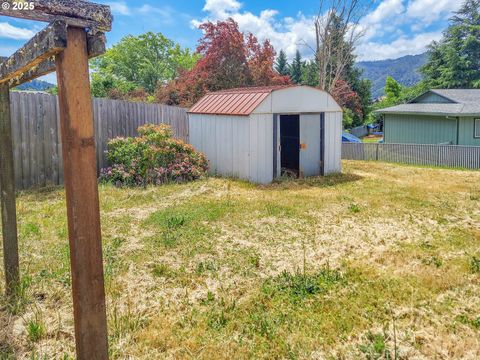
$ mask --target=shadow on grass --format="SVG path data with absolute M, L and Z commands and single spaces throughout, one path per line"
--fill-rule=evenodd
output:
M 307 188 L 315 187 L 318 188 L 326 188 L 339 185 L 358 181 L 362 179 L 362 177 L 358 175 L 350 173 L 337 173 L 324 176 L 309 177 L 301 179 L 295 178 L 282 178 L 275 180 L 272 184 L 266 185 L 260 185 L 258 189 L 273 190 L 287 190 Z
M 31 188 L 25 189 L 17 189 L 16 191 L 16 195 L 17 197 L 33 195 L 47 195 L 54 194 L 56 195 L 59 191 L 63 191 L 65 186 L 61 185 L 47 185 L 45 186 L 35 186 Z

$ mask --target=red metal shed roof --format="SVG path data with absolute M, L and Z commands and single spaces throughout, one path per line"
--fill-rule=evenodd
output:
M 236 88 L 209 93 L 202 97 L 188 112 L 190 113 L 224 115 L 240 115 L 247 116 L 273 91 L 293 86 L 295 85 L 281 85 L 277 86 L 253 87 L 240 88 Z

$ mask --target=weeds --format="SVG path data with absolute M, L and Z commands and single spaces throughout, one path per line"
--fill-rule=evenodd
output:
M 285 318 L 284 314 L 277 317 L 272 317 L 267 309 L 260 303 L 251 313 L 248 320 L 249 322 L 249 329 L 250 333 L 254 334 L 258 334 L 268 339 L 273 339 L 275 336 L 280 325 L 284 323 Z
M 130 302 L 128 302 L 125 311 L 121 312 L 116 302 L 113 306 L 113 309 L 109 317 L 109 330 L 110 328 L 109 336 L 113 339 L 117 341 L 129 333 L 136 331 L 142 328 L 148 324 L 147 319 L 140 313 L 132 309 Z
M 433 265 L 438 268 L 439 268 L 442 266 L 443 262 L 441 259 L 436 256 L 431 256 L 431 257 L 424 259 L 422 259 L 422 263 L 426 265 Z
M 472 327 L 478 330 L 480 330 L 480 316 L 475 318 L 472 318 L 467 315 L 463 314 L 462 315 L 458 315 L 456 318 L 456 320 L 465 325 L 471 326 Z
M 22 227 L 21 228 L 21 236 L 24 238 L 40 236 L 40 228 L 37 224 L 33 223 L 27 223 Z
M 157 264 L 153 265 L 152 274 L 156 277 L 163 277 L 167 278 L 174 275 L 174 273 L 169 266 L 163 263 L 159 263 L 161 264 Z
M 316 294 L 323 294 L 332 289 L 335 285 L 344 280 L 343 276 L 338 271 L 325 268 L 311 274 L 299 273 L 298 271 L 292 274 L 286 271 L 275 277 L 265 281 L 262 288 L 264 294 L 270 297 L 274 297 L 278 295 L 285 295 L 293 302 L 299 301 Z
M 27 332 L 29 341 L 33 343 L 37 342 L 45 336 L 46 332 L 45 325 L 41 316 L 38 312 L 36 312 L 34 318 L 29 320 L 27 324 Z
M 358 205 L 354 203 L 353 203 L 349 205 L 348 209 L 350 212 L 355 214 L 360 212 L 361 210 L 359 206 L 360 205 Z
M 366 359 L 371 360 L 377 360 L 382 359 L 387 360 L 394 359 L 390 351 L 387 346 L 386 341 L 386 337 L 385 333 L 376 333 L 368 332 L 366 336 L 367 338 L 367 342 L 359 346 L 360 351 L 365 355 Z
M 197 264 L 196 271 L 197 274 L 202 274 L 208 271 L 210 272 L 214 272 L 218 271 L 218 266 L 212 261 L 208 260 L 206 261 L 202 261 Z
M 473 256 L 470 260 L 470 271 L 473 273 L 480 273 L 480 258 L 478 258 L 475 256 Z
M 21 277 L 21 278 L 19 283 L 15 286 L 14 291 L 7 300 L 7 307 L 12 314 L 16 315 L 21 313 L 24 311 L 25 307 L 30 301 L 28 294 L 28 290 L 31 283 L 31 279 L 29 275 L 25 275 Z

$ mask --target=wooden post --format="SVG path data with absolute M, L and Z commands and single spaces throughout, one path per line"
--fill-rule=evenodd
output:
M 93 113 L 88 70 L 87 37 L 84 29 L 69 27 L 67 31 L 67 48 L 56 56 L 58 89 L 64 169 L 64 178 L 66 194 L 70 250 L 75 328 L 76 351 L 78 360 L 108 359 L 107 328 L 102 256 L 99 204 L 96 170 L 96 159 L 93 120 Z
M 6 293 L 7 297 L 14 295 L 19 281 L 19 263 L 17 233 L 15 189 L 15 184 L 13 158 L 13 146 L 11 126 L 9 87 L 8 84 L 0 84 L 0 188 L 3 246 L 4 265 L 6 281 Z

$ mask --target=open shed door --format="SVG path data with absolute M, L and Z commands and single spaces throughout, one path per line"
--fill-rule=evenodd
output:
M 321 136 L 321 114 L 301 114 L 300 119 L 300 176 L 316 176 L 321 174 L 321 145 L 322 141 Z

